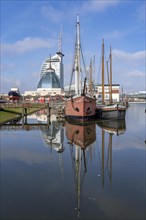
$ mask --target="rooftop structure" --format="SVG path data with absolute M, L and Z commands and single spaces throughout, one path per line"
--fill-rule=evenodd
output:
M 37 88 L 38 92 L 40 90 L 45 90 L 43 89 L 47 90 L 55 88 L 61 88 L 60 81 L 53 68 L 48 68 L 50 69 L 47 69 L 45 73 L 42 76 L 38 84 Z
M 58 77 L 60 81 L 61 89 L 64 89 L 64 72 L 63 57 L 64 56 L 62 52 L 62 36 L 60 33 L 60 36 L 58 46 L 58 51 L 54 56 L 47 58 L 45 58 L 42 64 L 40 76 L 41 78 L 44 75 L 49 66 L 50 60 L 51 62 L 52 68 L 55 70 L 56 74 Z

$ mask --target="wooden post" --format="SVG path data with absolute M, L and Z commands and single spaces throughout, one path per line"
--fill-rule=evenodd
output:
M 47 103 L 47 124 L 49 127 L 50 123 L 50 116 L 51 106 L 50 108 L 49 103 Z
M 27 115 L 25 115 L 24 118 L 24 124 L 27 124 Z
M 27 108 L 24 108 L 24 116 L 27 116 Z
M 47 117 L 50 117 L 50 113 L 51 107 L 50 108 L 49 103 L 47 103 Z
M 27 108 L 23 103 L 22 108 L 22 115 L 23 119 L 22 124 L 24 124 L 22 125 L 27 124 Z
M 22 117 L 24 117 L 24 107 L 22 105 Z

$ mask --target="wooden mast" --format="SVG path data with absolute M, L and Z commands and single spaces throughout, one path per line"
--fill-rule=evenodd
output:
M 106 103 L 105 102 L 104 93 L 104 38 L 102 41 L 102 104 Z
M 110 105 L 112 102 L 112 58 L 111 45 L 110 48 Z

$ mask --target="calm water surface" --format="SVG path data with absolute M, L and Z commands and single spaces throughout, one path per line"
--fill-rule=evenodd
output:
M 42 125 L 38 126 L 20 125 L 16 126 L 5 125 L 1 127 L 1 220 L 71 220 L 75 219 L 122 220 L 145 220 L 146 190 L 146 164 L 145 125 L 146 119 L 145 108 L 145 104 L 132 104 L 127 111 L 126 120 L 118 122 L 112 121 L 97 122 L 83 126 L 75 125 L 67 123 L 63 124 L 58 124 L 52 117 L 50 126 L 45 125 L 43 122 L 46 118 L 43 112 L 32 116 L 27 119 L 27 123 L 42 123 Z

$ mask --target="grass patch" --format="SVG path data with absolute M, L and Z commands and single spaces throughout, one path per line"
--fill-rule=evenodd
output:
M 1 111 L 0 112 L 0 123 L 4 123 L 5 122 L 16 118 L 20 116 L 19 114 L 9 112 Z
M 21 107 L 17 107 L 13 108 L 8 107 L 8 108 L 3 109 L 5 110 L 0 111 L 0 124 L 2 124 L 6 122 L 21 116 L 22 114 L 22 109 Z M 27 108 L 27 114 L 31 114 L 32 113 L 40 110 L 41 108 L 42 110 L 42 105 L 41 107 L 37 107 Z
M 17 107 L 15 108 L 6 108 L 4 109 L 5 111 L 14 113 L 18 114 L 22 114 L 22 108 Z M 34 113 L 32 112 L 40 110 L 39 106 L 38 108 L 36 107 L 33 108 L 27 108 L 27 114 Z

